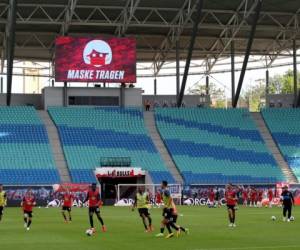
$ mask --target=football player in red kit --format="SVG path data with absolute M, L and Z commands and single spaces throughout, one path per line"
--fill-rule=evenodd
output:
M 270 188 L 268 191 L 269 206 L 271 209 L 272 207 L 273 199 L 274 195 L 273 190 Z
M 71 194 L 69 190 L 68 190 L 64 193 L 63 197 L 62 214 L 65 221 L 67 223 L 72 221 L 71 210 L 73 204 L 73 200 L 74 198 L 72 194 Z M 67 211 L 68 213 L 68 219 L 65 212 Z
M 250 191 L 250 207 L 252 207 L 252 206 L 256 207 L 257 199 L 257 192 L 255 188 L 253 186 Z
M 100 215 L 100 209 L 101 203 L 100 194 L 98 190 L 97 191 L 97 187 L 96 183 L 93 183 L 91 186 L 90 190 L 88 191 L 87 196 L 84 202 L 84 203 L 88 201 L 89 211 L 89 218 L 91 229 L 94 233 L 95 231 L 93 218 L 94 212 L 102 226 L 102 231 L 105 232 L 106 232 L 106 227 L 102 218 Z
M 248 204 L 249 193 L 247 188 L 244 188 L 242 192 L 243 204 L 243 205 L 247 206 Z
M 261 189 L 257 191 L 257 198 L 258 196 L 257 201 L 257 205 L 258 207 L 262 207 L 263 194 L 263 190 Z
M 155 202 L 158 207 L 160 207 L 162 203 L 162 198 L 160 192 L 158 191 L 155 196 Z
M 210 188 L 208 195 L 209 205 L 210 207 L 214 206 L 215 197 L 215 193 L 213 189 L 214 188 Z
M 229 227 L 236 227 L 235 220 L 236 214 L 237 196 L 235 191 L 232 185 L 233 184 L 228 184 L 228 185 L 225 192 L 225 197 L 228 211 L 229 223 L 230 221 Z
M 31 190 L 29 189 L 23 198 L 22 202 L 21 203 L 22 208 L 24 216 L 24 228 L 28 229 L 26 230 L 28 231 L 30 230 L 30 226 L 32 222 L 32 218 L 33 208 L 36 204 L 35 198 Z

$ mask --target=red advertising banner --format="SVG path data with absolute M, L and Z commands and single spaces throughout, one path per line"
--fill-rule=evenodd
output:
M 140 177 L 144 175 L 145 175 L 145 171 L 144 171 L 140 168 L 122 167 L 100 167 L 102 168 L 98 168 L 95 170 L 95 174 L 98 179 L 101 178 L 109 177 L 110 178 L 121 178 Z
M 55 80 L 62 82 L 109 82 L 132 83 L 136 82 L 136 42 L 134 38 L 98 37 L 94 38 L 88 37 L 79 37 L 61 36 L 56 39 L 55 62 Z

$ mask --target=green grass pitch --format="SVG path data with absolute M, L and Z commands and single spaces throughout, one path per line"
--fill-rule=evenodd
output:
M 240 208 L 237 212 L 237 227 L 232 229 L 228 227 L 226 208 L 212 209 L 204 207 L 179 207 L 179 212 L 183 215 L 179 217 L 178 223 L 190 228 L 190 234 L 171 239 L 155 238 L 155 234 L 158 233 L 161 217 L 161 209 L 155 208 L 151 210 L 155 229 L 155 233 L 145 233 L 137 211 L 133 212 L 129 208 L 113 207 L 102 207 L 102 213 L 108 232 L 102 233 L 99 229 L 99 223 L 95 220 L 99 232 L 91 237 L 85 236 L 85 231 L 89 226 L 87 212 L 87 208 L 73 208 L 73 222 L 69 224 L 64 224 L 59 208 L 35 208 L 33 222 L 31 230 L 27 232 L 23 227 L 22 213 L 20 208 L 6 208 L 3 220 L 0 224 L 0 250 L 7 250 L 82 250 L 86 249 L 91 250 L 161 250 L 234 250 L 269 249 L 273 250 L 286 249 L 300 249 L 300 207 L 294 210 L 295 221 L 288 223 L 282 222 L 280 208 Z M 277 217 L 276 221 L 271 220 L 272 215 Z

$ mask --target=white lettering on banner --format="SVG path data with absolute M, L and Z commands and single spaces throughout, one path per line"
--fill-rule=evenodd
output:
M 100 70 L 96 70 L 96 79 L 107 79 L 120 80 L 124 79 L 124 71 L 113 70 L 111 71 Z
M 208 199 L 206 198 L 199 198 L 201 199 L 197 198 L 193 199 L 194 198 L 189 198 L 183 202 L 185 205 L 196 206 L 202 206 L 209 205 L 210 203 Z M 220 200 L 221 205 L 226 205 L 226 202 L 224 198 Z
M 95 176 L 96 174 L 97 178 L 106 177 L 131 177 L 145 175 L 145 170 L 144 172 L 141 168 L 119 167 L 100 167 L 102 168 L 97 168 L 95 171 Z
M 68 74 L 67 78 L 70 79 L 93 79 L 94 77 L 94 70 L 68 70 Z
M 96 73 L 97 71 L 96 76 L 96 78 L 99 79 L 104 79 L 104 77 L 105 71 L 103 71 L 97 70 Z
M 114 70 L 85 70 L 69 69 L 67 75 L 67 79 L 74 80 L 80 79 L 83 80 L 91 80 L 95 79 L 100 80 L 120 80 L 124 79 L 124 75 L 125 73 L 124 71 Z
M 109 170 L 107 173 L 108 176 L 112 176 L 123 177 L 128 177 L 134 175 L 134 172 L 130 171 L 114 171 L 116 170 L 110 172 Z
M 56 199 L 54 200 L 53 200 L 49 202 L 48 201 L 47 207 L 60 207 L 63 203 L 63 201 Z M 80 200 L 76 201 L 78 200 L 74 200 L 72 206 L 75 207 L 87 207 L 88 204 L 86 203 L 82 203 L 84 202 Z

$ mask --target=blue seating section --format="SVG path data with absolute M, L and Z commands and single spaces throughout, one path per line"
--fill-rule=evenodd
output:
M 8 185 L 22 185 L 45 184 L 50 184 L 59 183 L 60 180 L 54 161 L 46 130 L 34 107 L 17 106 L 19 107 L 0 107 L 0 183 Z
M 270 109 L 263 109 L 262 114 L 269 129 L 280 150 L 286 161 L 292 170 L 299 181 L 300 181 L 300 109 L 276 108 L 272 108 Z
M 104 107 L 70 107 L 66 108 L 58 107 L 50 107 L 48 110 L 53 120 L 57 125 L 61 141 L 73 182 L 83 183 L 95 181 L 93 170 L 100 166 L 100 157 L 130 157 L 132 162 L 132 166 L 139 167 L 149 172 L 154 183 L 158 183 L 165 179 L 172 183 L 176 182 L 166 168 L 159 154 L 145 128 L 142 110 L 134 108 Z
M 277 165 L 273 157 L 266 146 L 249 112 L 244 109 L 212 109 L 190 108 L 179 109 L 177 108 L 157 108 L 155 112 L 156 125 L 172 157 L 185 180 L 185 184 L 194 184 L 199 183 L 212 184 L 224 184 L 229 182 L 236 183 L 272 183 L 285 180 L 281 170 Z

